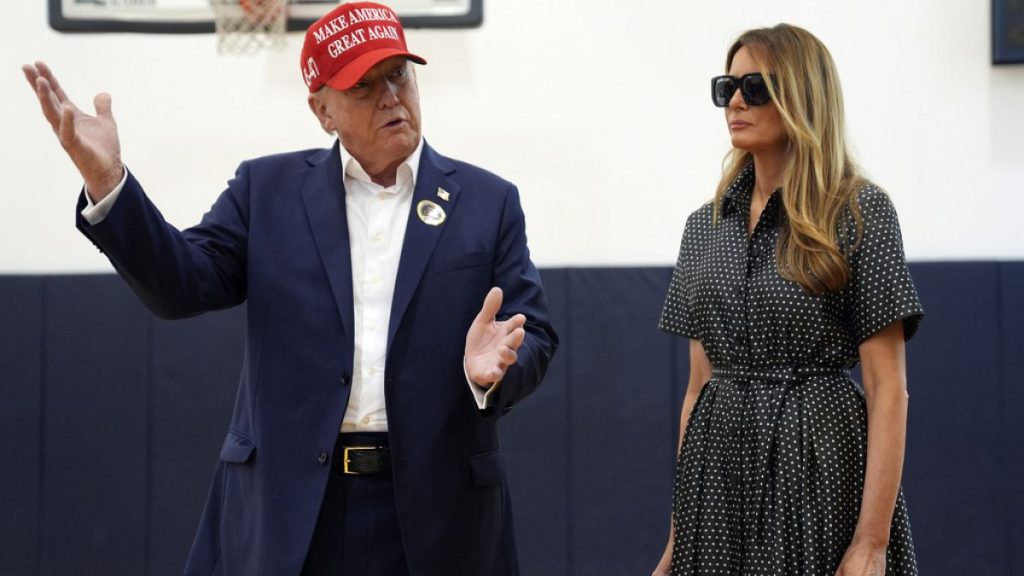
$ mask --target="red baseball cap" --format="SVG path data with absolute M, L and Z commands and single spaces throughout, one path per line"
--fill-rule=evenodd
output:
M 395 56 L 403 56 L 420 64 L 426 64 L 426 60 L 408 51 L 402 26 L 396 13 L 389 7 L 371 2 L 352 2 L 339 5 L 311 25 L 306 32 L 301 57 L 300 66 L 303 78 L 311 93 L 326 85 L 339 90 L 351 88 L 367 71 L 382 60 Z

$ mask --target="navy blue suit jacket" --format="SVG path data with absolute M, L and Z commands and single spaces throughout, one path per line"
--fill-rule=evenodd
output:
M 247 307 L 246 351 L 234 411 L 186 569 L 187 574 L 288 575 L 300 573 L 317 518 L 330 467 L 320 455 L 331 453 L 348 400 L 353 364 L 352 279 L 342 169 L 336 141 L 334 148 L 288 153 L 245 162 L 199 225 L 181 232 L 167 224 L 131 174 L 107 218 L 93 226 L 79 218 L 78 227 L 109 257 L 116 270 L 158 317 L 179 318 L 245 303 Z M 414 575 L 463 576 L 518 574 L 506 472 L 495 426 L 500 416 L 537 387 L 558 342 L 549 322 L 540 277 L 529 256 L 517 188 L 489 172 L 442 156 L 424 144 L 399 267 L 388 334 L 385 389 L 397 508 L 410 568 Z M 502 381 L 493 408 L 478 411 L 464 377 L 462 363 L 466 332 L 491 285 L 505 290 L 500 318 L 522 312 L 527 318 L 525 343 Z M 415 206 L 423 199 L 442 205 L 448 217 L 440 226 L 427 225 L 415 215 Z M 436 196 L 439 187 L 450 193 L 447 202 Z

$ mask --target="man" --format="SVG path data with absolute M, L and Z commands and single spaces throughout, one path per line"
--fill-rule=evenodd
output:
M 538 386 L 558 342 L 548 320 L 540 278 L 529 257 L 516 187 L 486 171 L 439 155 L 421 138 L 418 88 L 412 62 L 426 62 L 406 49 L 403 29 L 390 8 L 369 2 L 339 5 L 307 30 L 301 61 L 310 107 L 325 131 L 339 136 L 333 148 L 301 151 L 246 161 L 199 225 L 181 232 L 166 223 L 122 162 L 108 94 L 95 97 L 96 117 L 77 110 L 44 63 L 23 67 L 48 120 L 85 181 L 77 225 L 106 255 L 143 302 L 158 316 L 175 319 L 246 302 L 247 347 L 235 409 L 186 570 L 187 574 L 501 575 L 518 573 L 506 474 L 496 432 L 497 419 Z

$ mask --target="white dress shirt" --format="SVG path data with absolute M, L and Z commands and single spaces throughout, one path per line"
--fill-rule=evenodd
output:
M 405 233 L 408 222 L 423 143 L 422 137 L 417 148 L 398 168 L 395 185 L 385 188 L 374 183 L 356 159 L 351 156 L 343 146 L 339 147 L 343 167 L 350 249 L 351 253 L 354 318 L 354 361 L 351 393 L 341 428 L 342 432 L 387 431 L 387 421 L 384 388 L 387 340 L 393 296 Z M 499 385 L 493 385 L 486 392 L 470 381 L 467 373 L 466 380 L 479 409 L 483 410 L 492 403 L 492 396 Z
M 351 256 L 354 317 L 354 360 L 349 400 L 341 428 L 344 432 L 367 431 L 387 431 L 387 423 L 384 386 L 387 339 L 393 296 L 404 237 L 408 221 L 423 142 L 422 138 L 416 149 L 398 168 L 395 185 L 384 187 L 374 183 L 359 163 L 343 146 L 339 147 L 344 174 L 345 198 Z

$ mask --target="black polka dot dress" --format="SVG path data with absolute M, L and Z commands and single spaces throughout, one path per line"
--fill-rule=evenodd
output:
M 923 313 L 906 265 L 897 215 L 886 193 L 868 183 L 858 194 L 864 232 L 859 245 L 854 243 L 856 228 L 850 217 L 840 240 L 852 275 L 842 292 L 811 296 L 798 285 L 780 277 L 776 259 L 776 245 L 783 216 L 778 192 L 770 198 L 751 237 L 746 233 L 755 173 L 751 164 L 740 175 L 725 194 L 718 224 L 712 224 L 712 204 L 706 204 L 688 219 L 660 323 L 662 330 L 701 341 L 713 368 L 712 379 L 703 387 L 689 420 L 675 478 L 673 517 L 676 526 L 671 575 L 833 575 L 854 534 L 861 501 L 867 449 L 867 412 L 862 388 L 850 378 L 849 369 L 857 364 L 859 343 L 898 320 L 903 322 L 906 338 L 913 336 Z M 886 575 L 918 574 L 902 489 L 894 513 L 887 556 Z

